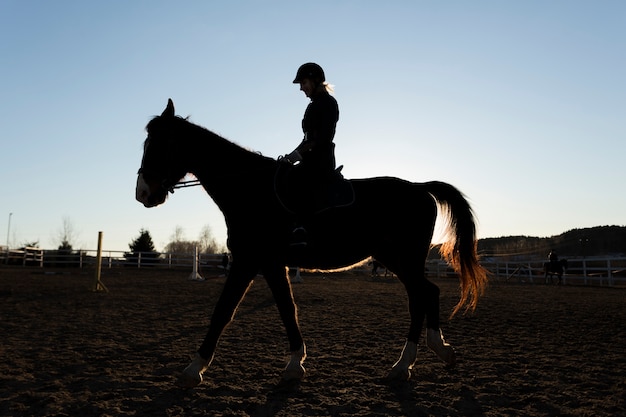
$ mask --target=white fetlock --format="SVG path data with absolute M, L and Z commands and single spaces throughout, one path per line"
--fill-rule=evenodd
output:
M 456 354 L 453 348 L 450 344 L 446 343 L 444 338 L 440 329 L 432 329 L 428 328 L 426 331 L 426 344 L 447 366 L 452 367 L 456 364 Z
M 393 366 L 387 377 L 391 380 L 400 380 L 405 381 L 411 379 L 411 371 L 416 360 L 417 356 L 417 343 L 413 342 L 407 340 L 404 347 L 400 358 Z
M 282 376 L 282 380 L 286 381 L 295 380 L 300 380 L 304 378 L 306 371 L 304 367 L 303 368 L 303 363 L 306 358 L 306 348 L 303 342 L 301 347 L 296 351 L 292 352 L 290 359 L 284 371 Z
M 181 387 L 190 388 L 198 386 L 202 382 L 203 378 L 202 374 L 207 370 L 211 362 L 211 359 L 206 359 L 202 358 L 198 353 L 192 361 L 183 371 L 179 378 L 178 383 Z

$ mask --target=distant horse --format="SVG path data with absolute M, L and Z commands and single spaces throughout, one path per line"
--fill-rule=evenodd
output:
M 348 267 L 373 256 L 399 277 L 407 290 L 411 322 L 405 345 L 399 360 L 394 364 L 388 376 L 393 379 L 408 379 L 417 356 L 417 345 L 424 320 L 426 324 L 426 343 L 449 367 L 455 364 L 455 351 L 442 337 L 439 320 L 439 288 L 425 278 L 424 267 L 434 228 L 438 204 L 446 215 L 450 240 L 442 246 L 441 252 L 459 274 L 461 296 L 451 315 L 462 309 L 474 309 L 487 282 L 486 272 L 478 262 L 476 250 L 475 224 L 472 210 L 463 195 L 451 185 L 440 182 L 414 183 L 391 177 L 350 180 L 356 197 L 351 205 L 322 211 L 305 224 L 308 234 L 308 245 L 304 248 L 291 248 L 288 243 L 295 220 L 276 195 L 275 177 L 278 167 L 285 163 L 245 149 L 176 115 L 170 99 L 164 113 L 148 122 L 142 163 L 137 177 L 136 198 L 148 208 L 163 204 L 168 194 L 187 173 L 193 174 L 223 212 L 228 230 L 228 246 L 231 252 L 231 268 L 213 313 L 207 333 L 195 357 L 179 379 L 179 384 L 189 387 L 198 385 L 212 360 L 221 334 L 230 322 L 257 273 L 262 274 L 272 292 L 287 333 L 291 355 L 280 382 L 299 380 L 306 374 L 303 365 L 306 354 L 286 265 L 327 270 Z M 369 231 L 373 226 L 378 232 L 374 238 Z M 373 198 L 383 195 L 385 199 Z
M 564 273 L 567 269 L 567 259 L 562 259 L 557 261 L 552 261 L 544 263 L 544 275 L 545 283 L 547 284 L 552 281 L 552 277 L 555 276 L 558 278 L 557 284 L 560 285 L 562 284 L 562 277 Z

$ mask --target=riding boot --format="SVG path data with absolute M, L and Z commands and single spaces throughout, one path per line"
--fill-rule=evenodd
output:
M 307 231 L 303 226 L 297 225 L 293 230 L 291 234 L 290 241 L 290 247 L 296 247 L 301 248 L 307 246 Z

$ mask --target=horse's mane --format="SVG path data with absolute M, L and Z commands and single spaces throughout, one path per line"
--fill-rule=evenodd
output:
M 183 129 L 193 135 L 206 136 L 212 138 L 212 140 L 217 141 L 227 150 L 250 155 L 256 158 L 261 158 L 273 161 L 275 161 L 275 158 L 266 157 L 260 152 L 240 145 L 204 127 L 191 122 L 188 117 L 176 116 L 161 116 L 154 116 L 147 124 L 146 129 L 149 133 L 153 130 L 158 129 L 166 124 L 173 123 L 177 129 Z

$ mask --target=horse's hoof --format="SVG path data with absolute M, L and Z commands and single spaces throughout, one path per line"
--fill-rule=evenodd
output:
M 456 365 L 456 353 L 454 349 L 450 344 L 446 343 L 440 330 L 438 329 L 427 329 L 426 338 L 427 346 L 445 363 L 447 367 L 451 368 Z
M 412 376 L 411 369 L 402 369 L 398 367 L 393 367 L 387 375 L 386 380 L 389 382 L 402 382 L 409 381 Z
M 438 352 L 437 354 L 440 359 L 445 363 L 448 368 L 454 368 L 456 365 L 456 353 L 453 347 L 449 345 L 446 345 L 442 350 L 442 352 Z
M 305 368 L 301 365 L 297 366 L 299 367 L 289 367 L 283 371 L 283 374 L 281 380 L 284 381 L 298 381 L 304 379 L 304 377 L 306 373 Z
M 207 370 L 213 358 L 207 360 L 203 358 L 197 353 L 194 358 L 190 364 L 184 369 L 181 375 L 178 380 L 178 385 L 185 388 L 190 388 L 198 386 L 203 380 L 202 374 Z
M 282 379 L 284 381 L 302 380 L 306 373 L 305 369 L 302 365 L 306 357 L 306 348 L 303 342 L 299 349 L 291 352 L 291 356 L 289 361 L 283 372 Z
M 182 371 L 184 372 L 181 375 L 178 380 L 178 386 L 182 388 L 193 388 L 199 385 L 204 380 L 201 374 Z

